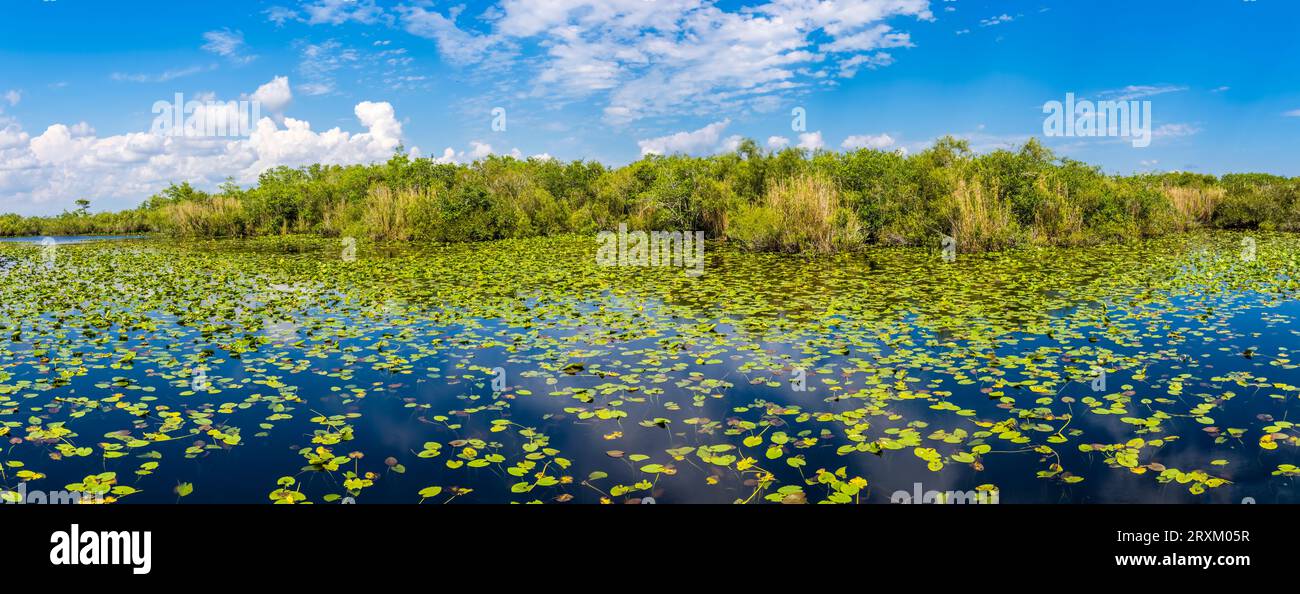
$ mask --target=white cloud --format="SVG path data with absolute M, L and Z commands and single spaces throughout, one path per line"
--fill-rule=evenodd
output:
M 820 131 L 804 133 L 799 135 L 799 139 L 798 148 L 813 151 L 823 148 L 825 145 L 822 135 Z
M 69 129 L 73 137 L 79 138 L 82 137 L 94 136 L 96 134 L 96 130 L 86 122 L 82 121 L 68 128 Z
M 0 129 L 0 151 L 21 146 L 26 145 L 30 138 L 28 134 L 24 132 L 15 125 L 11 125 L 4 128 Z
M 891 54 L 884 52 L 879 52 L 871 55 L 863 54 L 854 56 L 840 63 L 838 75 L 842 78 L 853 78 L 856 74 L 859 68 L 864 67 L 872 70 L 893 64 L 894 60 Z
M 1191 136 L 1199 133 L 1201 129 L 1191 124 L 1181 123 L 1175 123 L 1173 124 L 1165 124 L 1158 127 L 1151 133 L 1154 138 L 1171 138 Z
M 398 9 L 401 24 L 408 32 L 435 40 L 445 60 L 461 64 L 477 64 L 476 74 L 516 59 L 521 43 L 540 47 L 544 54 L 517 62 L 533 71 L 531 95 L 572 100 L 598 94 L 606 96 L 605 120 L 616 125 L 654 116 L 732 112 L 771 104 L 771 97 L 786 95 L 820 84 L 827 76 L 853 77 L 861 67 L 881 67 L 894 59 L 879 49 L 913 46 L 909 34 L 883 23 L 888 18 L 903 16 L 932 21 L 928 0 L 774 0 L 755 6 L 727 10 L 714 2 L 701 0 L 504 0 L 472 19 L 456 8 L 444 14 L 430 8 L 405 6 Z
M 0 129 L 0 211 L 27 213 L 52 213 L 68 207 L 75 198 L 88 198 L 112 208 L 130 207 L 173 182 L 188 181 L 201 187 L 213 187 L 232 174 L 239 183 L 251 185 L 264 170 L 281 165 L 300 166 L 313 163 L 344 164 L 381 161 L 390 157 L 402 141 L 402 127 L 390 103 L 365 101 L 355 105 L 354 114 L 364 131 L 350 132 L 337 128 L 316 132 L 307 121 L 285 117 L 281 126 L 268 116 L 258 121 L 246 138 L 177 138 L 141 131 L 99 138 L 88 124 L 53 124 L 34 137 L 13 125 Z M 289 94 L 280 94 L 289 81 L 277 78 L 254 92 L 284 100 Z
M 1291 110 L 1283 113 L 1284 116 L 1289 117 L 1300 117 L 1300 109 L 1294 109 L 1296 110 Z
M 282 26 L 287 22 L 291 20 L 301 20 L 297 11 L 283 6 L 274 6 L 264 11 L 269 21 L 276 23 L 277 26 Z
M 260 86 L 251 96 L 252 100 L 260 102 L 262 108 L 273 113 L 281 113 L 292 99 L 292 93 L 290 89 L 288 78 L 283 76 L 277 76 L 272 81 Z
M 184 68 L 167 70 L 159 74 L 129 73 L 116 72 L 111 75 L 111 78 L 116 81 L 146 83 L 166 82 L 175 79 L 214 69 L 215 65 L 206 67 L 196 65 Z
M 679 132 L 670 135 L 637 141 L 642 156 L 654 154 L 659 155 L 666 155 L 678 153 L 697 154 L 708 152 L 718 147 L 721 132 L 730 124 L 730 119 L 712 123 L 702 128 L 689 132 Z
M 419 7 L 400 7 L 399 11 L 403 25 L 406 31 L 414 35 L 435 40 L 443 57 L 456 64 L 470 64 L 482 61 L 488 54 L 489 47 L 501 40 L 486 35 L 470 33 L 462 30 L 455 24 L 455 13 L 450 19 L 438 13 Z
M 767 145 L 770 150 L 780 150 L 790 145 L 790 139 L 782 136 L 772 136 L 767 139 Z
M 1131 85 L 1118 89 L 1110 90 L 1101 92 L 1101 96 L 1107 99 L 1117 101 L 1131 101 L 1169 93 L 1180 92 L 1188 90 L 1188 86 L 1176 85 Z
M 336 40 L 327 40 L 320 43 L 303 45 L 300 50 L 300 60 L 298 71 L 307 80 L 297 88 L 306 95 L 321 95 L 332 93 L 337 86 L 336 77 L 337 72 L 345 67 L 356 67 L 360 62 L 360 54 L 354 49 L 344 47 Z
M 824 52 L 853 51 L 868 51 L 883 48 L 914 47 L 907 33 L 894 32 L 890 26 L 881 24 L 854 34 L 837 38 L 833 43 L 820 45 L 820 50 Z
M 304 3 L 303 10 L 306 15 L 305 21 L 309 24 L 325 24 L 338 25 L 353 21 L 363 24 L 373 24 L 390 21 L 383 10 L 372 0 L 319 0 L 315 2 Z M 283 12 L 269 14 L 272 20 L 286 18 Z M 276 21 L 282 25 L 282 20 Z
M 478 140 L 470 141 L 469 150 L 457 151 L 451 147 L 446 147 L 440 157 L 432 157 L 433 162 L 447 164 L 465 164 L 484 159 L 497 153 L 490 144 Z M 523 153 L 517 148 L 513 148 L 510 152 L 504 154 L 517 159 L 523 160 Z M 543 153 L 529 158 L 548 160 L 553 159 L 549 154 Z
M 722 143 L 720 147 L 720 152 L 727 153 L 737 152 L 745 138 L 739 135 L 733 135 L 726 138 Z
M 22 94 L 20 90 L 8 90 L 3 95 L 3 99 L 11 106 L 17 106 L 21 100 Z
M 468 155 L 471 160 L 475 160 L 482 159 L 494 153 L 490 144 L 489 144 L 478 141 L 471 141 L 471 150 Z
M 299 91 L 308 96 L 314 96 L 327 94 L 334 91 L 334 87 L 332 83 L 305 83 L 298 86 Z
M 980 20 L 980 25 L 983 27 L 995 26 L 1001 24 L 1013 21 L 1020 15 L 1014 17 L 1004 13 L 1000 15 Z
M 842 142 L 841 147 L 849 150 L 853 150 L 865 148 L 879 150 L 883 150 L 892 146 L 895 144 L 895 140 L 888 134 L 882 134 L 878 135 L 853 135 L 848 137 Z
M 257 56 L 246 55 L 245 50 L 247 49 L 242 32 L 225 29 L 205 32 L 202 36 L 206 42 L 202 47 L 204 50 L 225 58 L 233 62 L 241 64 L 251 62 Z

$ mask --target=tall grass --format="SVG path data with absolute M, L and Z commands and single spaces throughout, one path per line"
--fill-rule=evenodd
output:
M 413 239 L 414 231 L 411 221 L 414 214 L 412 210 L 420 193 L 410 189 L 391 190 L 387 185 L 379 185 L 370 189 L 361 222 L 371 239 L 383 241 L 399 241 Z
M 789 179 L 781 180 L 769 187 L 761 203 L 742 207 L 733 226 L 728 227 L 727 235 L 757 250 L 832 252 L 842 248 L 855 247 L 861 240 L 859 223 L 849 214 L 842 211 L 839 191 L 830 180 L 811 175 L 803 175 Z
M 1185 229 L 1209 225 L 1217 207 L 1223 200 L 1226 193 L 1223 188 L 1214 187 L 1172 186 L 1168 185 L 1163 188 L 1164 194 L 1168 197 L 1179 217 L 1180 228 Z
M 231 197 L 217 195 L 201 201 L 189 201 L 170 204 L 162 208 L 159 214 L 167 223 L 171 233 L 182 236 L 215 237 L 243 236 L 249 233 L 243 202 Z
M 1009 202 L 997 200 L 997 192 L 978 180 L 959 180 L 953 192 L 954 211 L 951 217 L 950 232 L 959 250 L 976 252 L 1001 249 L 1012 245 L 1017 239 L 1016 224 L 1012 216 Z

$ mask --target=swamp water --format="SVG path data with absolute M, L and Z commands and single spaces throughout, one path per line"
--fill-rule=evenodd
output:
M 0 500 L 60 491 L 111 502 L 317 503 L 574 502 L 888 502 L 896 492 L 997 492 L 998 502 L 1297 502 L 1300 373 L 1292 353 L 1299 342 L 1300 236 L 1206 232 L 1127 245 L 966 255 L 946 263 L 937 252 L 889 247 L 830 257 L 750 254 L 710 242 L 703 276 L 672 268 L 599 267 L 592 237 L 561 237 L 439 247 L 380 248 L 363 244 L 353 260 L 336 241 L 296 239 L 192 242 L 121 240 L 46 247 L 0 242 Z

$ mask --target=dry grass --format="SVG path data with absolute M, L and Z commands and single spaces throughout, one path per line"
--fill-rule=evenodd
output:
M 214 196 L 206 201 L 189 201 L 169 205 L 164 208 L 163 219 L 169 221 L 169 230 L 177 235 L 210 237 L 233 236 L 243 236 L 246 230 L 244 223 L 245 213 L 241 202 L 234 197 Z
M 1169 198 L 1179 216 L 1179 221 L 1183 229 L 1206 225 L 1209 223 L 1217 205 L 1224 199 L 1225 191 L 1221 188 L 1202 188 L 1175 186 L 1165 186 L 1163 190 L 1165 195 Z
M 379 241 L 402 241 L 414 239 L 416 232 L 416 224 L 417 211 L 433 199 L 432 193 L 426 190 L 411 188 L 394 190 L 385 185 L 378 185 L 370 189 L 361 223 L 373 239 Z
M 319 231 L 325 237 L 337 237 L 343 235 L 346 229 L 355 222 L 353 215 L 354 209 L 344 200 L 337 200 L 327 205 L 322 211 L 322 216 Z
M 774 184 L 765 195 L 767 207 L 776 213 L 780 222 L 780 238 L 778 243 L 785 249 L 806 249 L 826 253 L 833 251 L 836 245 L 836 215 L 840 205 L 839 193 L 833 183 L 822 178 L 811 176 L 800 176 Z
M 830 253 L 839 248 L 856 247 L 861 240 L 860 226 L 853 216 L 840 208 L 840 195 L 835 185 L 824 178 L 802 175 L 769 186 L 760 203 L 742 206 L 725 222 L 726 236 L 752 249 L 791 252 L 811 252 Z
M 989 251 L 1001 249 L 1011 244 L 1015 237 L 1015 223 L 1009 206 L 997 199 L 996 192 L 986 187 L 976 179 L 970 181 L 963 179 L 957 182 L 952 195 L 954 208 L 950 223 L 951 235 L 956 241 L 958 248 L 964 251 Z
M 1047 180 L 1040 180 L 1035 184 L 1039 194 L 1046 197 L 1035 207 L 1027 241 L 1035 245 L 1079 245 L 1087 242 L 1084 226 L 1083 208 L 1070 200 L 1068 187 L 1061 183 L 1049 188 Z

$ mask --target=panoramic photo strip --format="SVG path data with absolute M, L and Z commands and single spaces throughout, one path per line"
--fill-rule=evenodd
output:
M 1287 0 L 261 0 L 213 2 L 3 0 L 0 4 L 0 524 L 21 550 L 10 569 L 62 575 L 166 576 L 233 561 L 236 572 L 283 562 L 328 566 L 309 543 L 438 537 L 418 546 L 362 547 L 351 568 L 418 573 L 427 554 L 446 560 L 498 546 L 488 535 L 533 533 L 583 549 L 603 541 L 666 549 L 702 536 L 798 544 L 814 525 L 892 534 L 875 561 L 907 558 L 940 534 L 987 534 L 974 559 L 1000 564 L 996 544 L 1025 545 L 994 527 L 1039 525 L 1084 555 L 1083 567 L 1131 576 L 1247 575 L 1285 570 L 1281 522 L 1300 497 L 1300 4 Z M 755 526 L 756 536 L 727 536 L 719 524 Z

